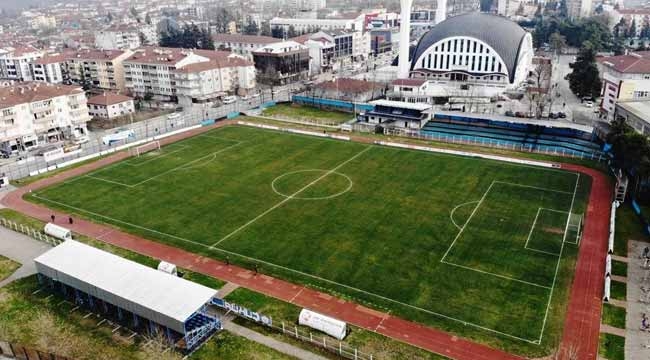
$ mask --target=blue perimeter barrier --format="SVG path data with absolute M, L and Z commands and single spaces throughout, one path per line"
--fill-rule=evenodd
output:
M 302 96 L 298 95 L 294 95 L 292 98 L 292 102 L 299 104 L 307 105 L 317 107 L 322 106 L 350 112 L 354 111 L 356 106 L 357 111 L 370 111 L 374 109 L 374 105 L 369 104 L 355 103 L 338 100 L 319 98 Z
M 215 123 L 215 119 L 207 119 L 209 120 L 204 120 L 201 122 L 201 126 L 209 126 Z
M 234 111 L 236 112 L 231 112 L 227 114 L 227 119 L 233 119 L 239 116 L 240 114 L 240 112 Z

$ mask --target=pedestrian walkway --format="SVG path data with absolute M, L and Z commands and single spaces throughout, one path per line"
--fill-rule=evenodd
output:
M 645 332 L 640 330 L 643 313 L 650 314 L 650 304 L 641 302 L 642 293 L 641 288 L 642 285 L 647 287 L 650 283 L 650 279 L 647 279 L 648 271 L 642 268 L 643 261 L 640 257 L 647 243 L 631 240 L 628 243 L 627 304 L 626 328 L 625 335 L 626 339 L 625 344 L 625 360 L 646 360 L 650 358 L 650 332 Z M 626 239 L 616 239 L 622 241 Z
M 19 233 L 0 227 L 0 254 L 23 265 L 11 275 L 0 282 L 0 288 L 15 280 L 35 274 L 36 270 L 33 259 L 45 252 L 51 247 L 48 244 L 41 242 Z
M 328 360 L 326 358 L 295 346 L 275 339 L 269 336 L 267 336 L 244 327 L 227 320 L 222 322 L 223 328 L 237 335 L 258 343 L 282 353 L 303 360 Z
M 240 286 L 236 284 L 231 282 L 227 282 L 222 288 L 218 290 L 218 295 L 220 298 L 224 298 L 238 288 Z

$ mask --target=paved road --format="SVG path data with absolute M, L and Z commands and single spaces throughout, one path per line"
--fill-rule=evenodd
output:
M 20 268 L 9 277 L 0 282 L 0 288 L 15 280 L 32 275 L 36 272 L 33 259 L 45 252 L 51 247 L 48 244 L 35 240 L 22 234 L 0 227 L 0 254 L 22 264 Z

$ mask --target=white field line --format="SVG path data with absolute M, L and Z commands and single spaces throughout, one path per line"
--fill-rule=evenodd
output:
M 562 242 L 553 280 L 545 314 L 539 339 L 537 340 L 537 344 L 541 344 L 547 320 L 556 281 L 556 280 L 560 265 L 562 256 L 567 233 L 570 219 L 574 204 L 580 177 L 580 173 L 576 173 L 576 181 L 573 193 L 566 225 L 563 240 Z
M 544 254 L 555 256 L 559 256 L 559 254 L 546 251 L 533 248 L 528 246 L 529 241 L 534 231 L 539 215 L 540 214 L 542 210 L 547 210 L 557 212 L 561 212 L 566 213 L 565 211 L 561 211 L 550 209 L 548 209 L 540 207 L 537 212 L 532 225 L 524 247 L 527 250 Z
M 551 289 L 551 287 L 538 284 L 515 278 L 486 271 L 469 267 L 446 261 L 441 261 L 442 263 L 453 266 L 477 272 L 484 274 L 493 276 L 507 280 L 512 281 L 519 282 L 528 285 L 541 288 L 547 289 Z
M 482 196 L 481 198 L 463 226 L 460 229 L 458 233 L 448 248 L 441 259 L 440 262 L 444 262 L 444 260 L 456 242 L 463 232 L 466 226 L 470 221 L 471 220 L 491 189 L 495 182 L 496 181 L 492 181 L 488 188 Z
M 546 191 L 551 192 L 561 193 L 571 195 L 569 194 L 573 194 L 570 192 L 558 190 L 547 188 L 534 186 L 522 184 L 508 182 L 500 181 L 495 181 L 496 183 L 500 183 L 515 186 L 529 188 Z
M 276 268 L 337 286 L 359 293 L 371 296 L 381 300 L 426 313 L 437 317 L 469 326 L 488 332 L 532 344 L 537 344 L 536 340 L 527 339 L 493 329 L 440 313 L 409 304 L 361 289 L 300 271 L 241 254 L 216 247 L 212 247 L 205 244 L 155 230 L 123 221 L 99 214 L 63 203 L 45 198 L 34 194 L 35 197 L 45 201 L 111 221 L 147 231 L 181 241 L 197 245 L 209 249 L 230 255 L 237 256 L 243 259 L 256 262 L 260 264 Z
M 350 158 L 341 163 L 335 167 L 329 170 L 322 175 L 298 190 L 292 194 L 288 196 L 273 206 L 247 222 L 241 226 L 225 236 L 213 244 L 210 248 L 213 248 L 217 245 L 239 232 L 282 205 L 291 200 L 308 188 L 317 183 L 324 178 L 335 172 L 340 168 L 352 161 L 366 152 L 373 147 L 369 146 L 364 149 Z
M 154 156 L 147 160 L 139 162 L 136 164 L 132 163 L 133 159 L 126 160 L 122 163 L 125 165 L 136 167 L 142 166 L 142 165 L 170 155 L 179 152 L 186 150 L 186 149 L 190 147 L 186 145 L 181 145 L 179 144 L 174 147 L 179 147 L 179 149 L 171 151 L 162 151 L 162 155 Z
M 211 156 L 214 157 L 218 154 L 228 150 L 243 143 L 244 142 L 238 142 L 234 144 L 227 147 L 193 160 L 184 164 L 163 172 L 146 179 L 134 184 L 127 184 L 91 175 L 83 175 L 86 177 L 106 182 L 131 188 L 135 187 L 154 179 L 174 171 L 181 170 L 190 167 L 188 166 Z
M 472 203 L 477 203 L 478 201 L 474 200 L 476 201 L 471 201 L 464 203 L 458 205 L 452 209 L 449 216 L 452 223 L 460 230 L 461 228 L 455 221 L 453 217 L 454 214 L 456 210 L 463 206 L 468 205 Z

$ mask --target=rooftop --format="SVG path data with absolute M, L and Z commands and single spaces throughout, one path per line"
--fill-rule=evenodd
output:
M 647 123 L 650 123 L 650 101 L 618 101 L 616 104 L 617 107 L 623 108 L 626 112 L 634 114 L 637 117 Z
M 596 59 L 605 66 L 609 67 L 619 72 L 626 73 L 650 73 L 650 51 L 640 51 L 636 52 L 631 52 L 625 55 L 603 57 Z
M 394 85 L 401 86 L 418 86 L 418 87 L 426 83 L 426 80 L 422 79 L 414 79 L 408 78 L 410 79 L 398 79 L 394 80 L 392 84 Z
M 416 110 L 420 111 L 424 111 L 433 107 L 429 104 L 419 103 L 414 103 L 398 101 L 386 100 L 382 99 L 373 101 L 369 103 L 378 106 L 383 106 L 396 108 Z
M 172 48 L 162 47 L 143 47 L 137 49 L 127 60 L 131 62 L 157 64 L 163 64 L 176 63 L 193 54 L 207 58 L 212 60 L 222 58 L 231 54 L 230 52 L 222 51 L 195 49 Z
M 46 83 L 34 82 L 23 82 L 3 87 L 0 87 L 0 109 L 14 106 L 19 104 L 45 100 L 60 96 L 85 93 L 80 86 L 56 85 Z
M 154 320 L 179 332 L 183 332 L 183 323 L 193 314 L 207 303 L 216 295 L 217 291 L 206 287 L 134 262 L 73 240 L 68 240 L 43 254 L 34 260 L 40 273 L 81 290 L 92 289 L 93 295 L 117 302 L 119 306 L 125 307 L 141 316 Z
M 106 93 L 89 98 L 87 102 L 89 104 L 108 106 L 124 102 L 133 100 L 131 97 L 123 95 L 108 92 L 104 92 Z
M 268 44 L 261 48 L 254 51 L 254 53 L 272 53 L 276 54 L 285 53 L 308 49 L 304 45 L 290 40 L 280 41 L 274 43 Z
M 68 59 L 94 60 L 113 60 L 123 55 L 126 51 L 118 50 L 106 50 L 90 49 L 85 50 L 81 50 L 72 53 L 68 55 Z

